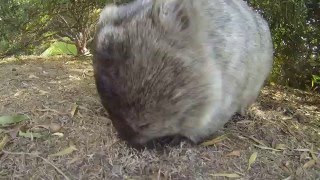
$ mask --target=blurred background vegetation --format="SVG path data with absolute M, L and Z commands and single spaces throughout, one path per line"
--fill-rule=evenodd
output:
M 34 55 L 51 56 L 65 54 L 77 56 L 90 54 L 95 27 L 101 9 L 107 3 L 125 3 L 132 0 L 21 0 L 0 0 L 0 57 L 27 55 Z M 274 68 L 269 80 L 269 82 L 275 83 L 305 90 L 320 91 L 320 58 L 319 54 L 320 48 L 320 0 L 246 0 L 250 5 L 267 19 L 271 28 L 275 49 L 275 59 Z

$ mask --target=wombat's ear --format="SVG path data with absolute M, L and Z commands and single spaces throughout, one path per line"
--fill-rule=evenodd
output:
M 111 24 L 117 19 L 119 15 L 118 14 L 118 7 L 115 5 L 107 5 L 109 6 L 105 6 L 101 12 L 100 15 L 98 22 L 98 26 L 104 26 L 106 24 L 112 23 Z
M 120 24 L 123 20 L 132 18 L 134 15 L 140 12 L 145 8 L 150 6 L 153 2 L 153 0 L 135 0 L 135 1 L 128 3 L 127 3 L 120 5 L 111 5 L 109 4 L 105 6 L 100 14 L 100 16 L 98 24 L 103 26 L 105 24 L 112 24 L 110 25 Z
M 162 26 L 167 30 L 171 32 L 181 32 L 187 30 L 191 30 L 193 25 L 195 25 L 196 21 L 197 13 L 196 0 L 154 0 L 153 2 L 152 13 L 152 17 L 156 23 L 161 25 Z

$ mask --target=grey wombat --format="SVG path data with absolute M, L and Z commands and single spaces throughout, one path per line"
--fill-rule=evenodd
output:
M 212 134 L 226 123 L 234 113 L 239 112 L 243 113 L 256 99 L 264 82 L 271 70 L 273 59 L 273 49 L 271 37 L 267 22 L 258 14 L 249 8 L 243 0 L 138 0 L 132 3 L 120 6 L 106 6 L 101 13 L 95 39 L 96 44 L 93 63 L 97 88 L 103 105 L 108 112 L 113 124 L 122 138 L 133 144 L 143 144 L 155 138 L 174 135 L 182 135 L 197 143 Z

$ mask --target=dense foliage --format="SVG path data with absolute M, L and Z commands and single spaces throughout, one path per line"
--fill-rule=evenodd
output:
M 314 88 L 319 83 L 318 76 L 320 76 L 320 58 L 319 54 L 320 50 L 320 0 L 286 0 L 282 1 L 276 0 L 248 0 L 268 21 L 271 27 L 275 50 L 275 61 L 272 80 L 278 83 L 304 89 L 308 88 L 314 84 Z
M 106 3 L 120 3 L 129 2 L 130 0 L 52 0 L 0 0 L 0 56 L 16 55 L 23 54 L 40 54 L 53 43 L 51 42 L 57 40 L 76 45 L 77 50 L 77 54 L 87 54 L 95 28 L 95 24 L 101 9 Z M 275 50 L 275 60 L 273 72 L 270 81 L 303 89 L 307 89 L 319 87 L 320 81 L 320 58 L 319 54 L 320 48 L 320 0 L 247 0 L 254 8 L 266 18 L 270 25 L 272 32 Z

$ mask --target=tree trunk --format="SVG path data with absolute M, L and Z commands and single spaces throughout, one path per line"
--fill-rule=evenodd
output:
M 77 54 L 79 56 L 87 54 L 88 50 L 86 47 L 86 44 L 80 42 L 76 42 Z
M 77 49 L 77 56 L 80 56 L 89 54 L 89 50 L 87 48 L 87 34 L 85 33 L 81 33 L 81 31 L 75 40 L 75 44 Z

